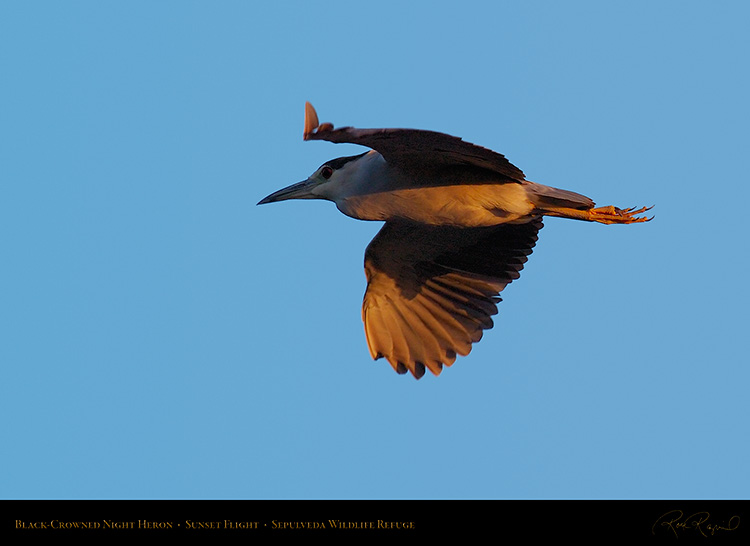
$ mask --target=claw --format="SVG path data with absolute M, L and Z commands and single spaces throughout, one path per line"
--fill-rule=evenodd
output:
M 634 206 L 623 210 L 613 206 L 605 206 L 589 210 L 590 220 L 606 224 L 625 224 L 647 222 L 653 219 L 653 215 L 651 218 L 643 217 L 637 217 L 637 215 L 647 211 L 654 207 L 642 207 L 636 210 Z

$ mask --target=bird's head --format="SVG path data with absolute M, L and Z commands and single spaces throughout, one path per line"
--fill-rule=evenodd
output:
M 350 156 L 333 159 L 323 164 L 309 177 L 305 180 L 272 193 L 260 201 L 257 205 L 292 199 L 324 199 L 334 201 L 343 194 L 348 185 L 357 180 L 361 165 L 360 161 L 368 152 L 354 156 Z

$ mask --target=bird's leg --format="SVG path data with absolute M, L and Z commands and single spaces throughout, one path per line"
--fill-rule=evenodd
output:
M 620 209 L 611 205 L 586 210 L 582 210 L 562 207 L 557 207 L 544 210 L 544 214 L 551 216 L 555 216 L 609 224 L 625 224 L 645 222 L 649 221 L 653 218 L 636 216 L 645 212 L 653 207 L 642 207 L 636 210 L 635 207 L 624 209 Z

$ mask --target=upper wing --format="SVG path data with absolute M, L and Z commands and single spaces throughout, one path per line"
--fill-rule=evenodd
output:
M 497 313 L 498 294 L 505 286 L 518 277 L 537 239 L 537 233 L 543 227 L 541 218 L 536 218 L 526 224 L 506 224 L 485 228 L 463 228 L 387 222 L 368 247 L 365 254 L 365 270 L 368 282 L 362 313 L 368 345 L 373 359 L 385 357 L 398 373 L 405 373 L 408 369 L 417 379 L 423 375 L 426 368 L 438 376 L 444 364 L 451 365 L 458 355 L 468 355 L 472 344 L 480 341 L 484 329 L 493 328 L 491 316 Z
M 525 179 L 524 173 L 512 164 L 501 154 L 480 146 L 465 142 L 461 138 L 433 131 L 409 129 L 358 129 L 350 127 L 335 128 L 329 123 L 319 124 L 314 108 L 306 102 L 305 140 L 324 140 L 336 143 L 351 143 L 366 146 L 379 152 L 387 162 L 402 169 L 429 170 L 448 166 L 473 167 L 491 171 L 509 179 L 520 182 Z

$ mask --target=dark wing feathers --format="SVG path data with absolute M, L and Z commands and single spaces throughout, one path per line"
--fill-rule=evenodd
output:
M 498 294 L 519 275 L 537 240 L 537 233 L 542 227 L 542 218 L 536 218 L 525 224 L 506 224 L 484 228 L 463 228 L 387 222 L 369 245 L 365 254 L 365 270 L 368 282 L 362 313 L 368 345 L 373 358 L 386 358 L 398 373 L 410 372 L 419 379 L 428 369 L 437 376 L 444 365 L 452 365 L 457 355 L 468 355 L 472 345 L 481 339 L 483 330 L 494 327 L 491 316 L 497 313 Z
M 480 146 L 463 141 L 461 138 L 438 132 L 412 129 L 356 129 L 349 126 L 336 129 L 319 130 L 305 135 L 306 140 L 323 140 L 336 143 L 350 143 L 366 146 L 379 152 L 387 162 L 402 169 L 432 170 L 452 166 L 464 167 L 469 166 L 493 172 L 511 180 L 520 182 L 525 179 L 524 173 L 510 162 L 501 154 Z

